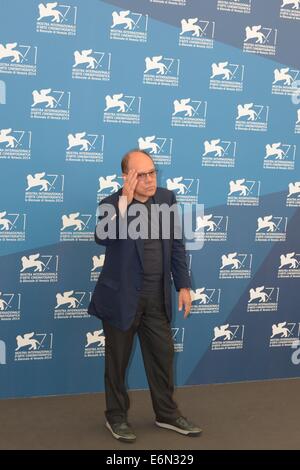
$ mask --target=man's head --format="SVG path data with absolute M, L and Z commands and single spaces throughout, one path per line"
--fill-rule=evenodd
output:
M 131 169 L 136 170 L 138 175 L 137 180 L 137 184 L 135 190 L 135 195 L 139 196 L 143 198 L 152 196 L 155 194 L 157 186 L 156 170 L 155 169 L 154 163 L 150 155 L 146 152 L 138 149 L 134 149 L 125 154 L 121 162 L 122 175 L 126 177 L 126 176 Z

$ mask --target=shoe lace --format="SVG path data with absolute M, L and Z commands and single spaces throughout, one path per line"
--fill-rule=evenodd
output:
M 178 417 L 176 421 L 179 423 L 177 424 L 184 425 L 189 424 L 188 420 L 185 417 L 181 416 L 179 417 Z
M 121 429 L 127 429 L 128 428 L 128 424 L 125 422 L 121 422 L 123 423 L 119 423 L 118 427 Z

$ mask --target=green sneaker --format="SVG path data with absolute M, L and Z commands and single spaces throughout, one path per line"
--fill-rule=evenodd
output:
M 106 426 L 110 431 L 112 433 L 113 437 L 120 441 L 125 442 L 133 442 L 136 440 L 136 436 L 133 431 L 131 427 L 126 421 L 113 423 L 108 423 L 110 422 L 106 421 Z
M 156 425 L 163 428 L 173 430 L 181 434 L 189 436 L 196 436 L 202 433 L 202 431 L 200 428 L 189 421 L 184 417 L 181 416 L 176 419 L 171 421 L 156 421 Z

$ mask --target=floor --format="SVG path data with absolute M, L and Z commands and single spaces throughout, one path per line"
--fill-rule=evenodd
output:
M 108 450 L 157 449 L 164 450 L 183 449 L 300 449 L 300 379 L 184 387 L 176 390 L 175 398 L 183 414 L 204 429 L 202 435 L 197 437 L 186 437 L 169 430 L 158 428 L 154 423 L 149 391 L 130 391 L 131 406 L 129 420 L 137 435 L 137 442 L 130 444 L 122 443 L 114 439 L 104 425 L 104 414 L 105 401 L 103 393 L 72 396 L 0 400 L 1 425 L 0 430 L 0 449 L 104 449 Z

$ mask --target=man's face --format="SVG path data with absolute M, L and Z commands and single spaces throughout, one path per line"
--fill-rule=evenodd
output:
M 155 171 L 155 167 L 151 159 L 146 155 L 140 152 L 133 152 L 130 156 L 128 167 L 128 171 L 131 169 L 135 169 L 138 175 L 137 178 L 137 184 L 135 189 L 135 193 L 143 197 L 150 197 L 154 195 L 156 191 L 157 187 L 157 180 Z

